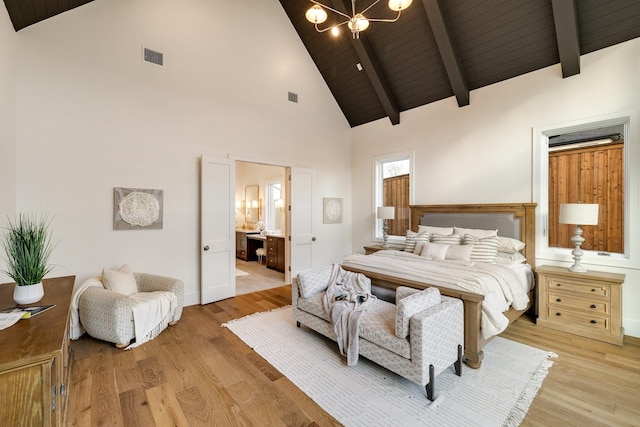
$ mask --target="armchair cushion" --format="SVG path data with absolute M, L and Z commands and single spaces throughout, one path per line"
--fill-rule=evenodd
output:
M 406 338 L 409 334 L 410 319 L 419 312 L 440 303 L 441 299 L 439 289 L 435 288 L 428 288 L 420 292 L 415 293 L 399 300 L 396 307 L 395 335 L 399 338 Z
M 119 270 L 115 270 L 104 268 L 102 273 L 103 283 L 105 289 L 125 295 L 131 295 L 138 292 L 138 286 L 132 271 L 128 265 L 124 264 Z

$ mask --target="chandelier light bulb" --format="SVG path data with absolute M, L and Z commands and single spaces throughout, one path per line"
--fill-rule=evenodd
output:
M 369 22 L 367 18 L 362 14 L 357 14 L 347 24 L 349 29 L 353 32 L 358 33 L 365 30 L 369 27 Z
M 339 27 L 335 26 L 331 28 L 331 34 L 334 36 L 338 36 L 340 33 Z
M 398 12 L 406 9 L 411 5 L 412 1 L 413 0 L 389 0 L 388 7 L 392 10 Z
M 328 16 L 327 12 L 319 5 L 315 5 L 308 9 L 305 15 L 306 19 L 310 22 L 314 24 L 319 24 L 323 23 L 327 20 Z

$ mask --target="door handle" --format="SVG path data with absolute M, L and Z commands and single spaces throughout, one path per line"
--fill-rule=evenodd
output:
M 203 249 L 205 250 L 203 251 L 208 251 L 209 250 L 209 246 L 207 245 L 205 245 Z

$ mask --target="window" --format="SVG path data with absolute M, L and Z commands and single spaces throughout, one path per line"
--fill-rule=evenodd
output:
M 266 226 L 268 230 L 283 230 L 284 222 L 284 202 L 283 197 L 282 184 L 280 180 L 273 180 L 267 182 Z
M 630 236 L 637 235 L 638 226 L 629 219 L 637 217 L 638 191 L 638 110 L 534 130 L 534 193 L 538 205 L 536 218 L 537 238 L 537 256 L 544 259 L 569 261 L 572 257 L 570 252 L 574 246 L 571 239 L 575 225 L 559 224 L 558 211 L 561 203 L 597 203 L 599 207 L 598 225 L 583 227 L 585 241 L 581 248 L 585 251 L 583 262 L 592 264 L 630 266 L 638 265 L 640 254 L 637 242 L 631 242 Z
M 377 206 L 395 206 L 395 218 L 388 221 L 389 231 L 389 242 L 403 242 L 407 231 L 410 227 L 410 205 L 413 201 L 412 191 L 413 187 L 412 183 L 413 153 L 399 153 L 392 155 L 378 158 L 374 160 L 374 199 L 373 214 L 375 219 Z M 373 237 L 373 241 L 381 241 L 383 233 L 382 228 L 382 220 L 377 220 Z

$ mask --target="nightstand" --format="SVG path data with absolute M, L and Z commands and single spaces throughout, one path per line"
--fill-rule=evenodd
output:
M 584 273 L 574 273 L 563 267 L 547 266 L 536 267 L 536 273 L 538 277 L 537 299 L 539 316 L 536 323 L 543 326 L 585 337 L 622 346 L 624 333 L 622 326 L 621 287 L 625 279 L 625 275 L 590 270 Z
M 368 246 L 364 246 L 365 254 L 366 255 L 368 255 L 384 249 L 383 248 L 382 245 L 372 245 Z

